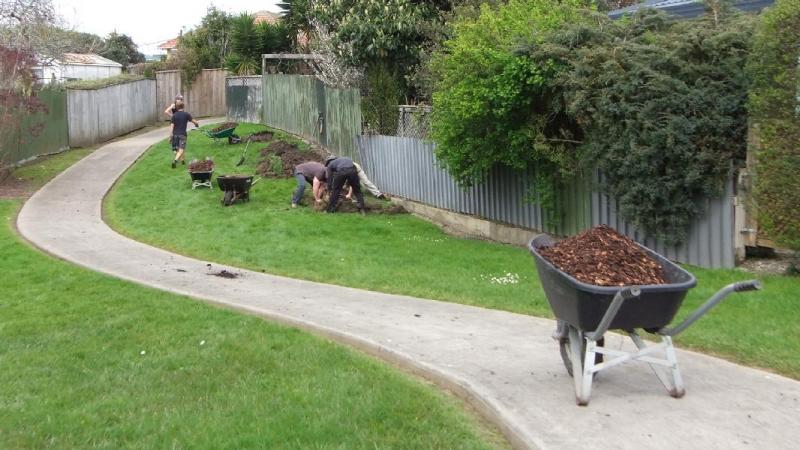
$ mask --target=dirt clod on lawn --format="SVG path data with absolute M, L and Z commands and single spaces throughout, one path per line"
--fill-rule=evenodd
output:
M 211 132 L 215 133 L 232 128 L 235 128 L 239 124 L 235 122 L 225 122 L 216 127 L 211 130 Z
M 666 284 L 663 270 L 659 263 L 630 239 L 605 225 L 600 225 L 583 233 L 540 250 L 540 254 L 558 268 L 585 283 L 602 286 L 620 286 Z
M 300 151 L 296 145 L 288 143 L 284 141 L 275 141 L 261 150 L 260 153 L 263 159 L 257 166 L 257 173 L 265 177 L 292 177 L 295 166 L 305 162 L 312 161 L 321 162 L 325 159 L 315 151 Z

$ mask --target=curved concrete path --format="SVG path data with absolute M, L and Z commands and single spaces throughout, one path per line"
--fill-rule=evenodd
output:
M 690 352 L 678 352 L 687 388 L 686 396 L 679 400 L 669 397 L 646 365 L 628 364 L 603 372 L 596 379 L 590 406 L 576 407 L 571 380 L 564 371 L 555 342 L 550 337 L 555 324 L 549 320 L 491 310 L 302 281 L 235 269 L 243 275 L 236 280 L 210 276 L 207 262 L 177 255 L 122 237 L 102 222 L 101 202 L 113 183 L 149 146 L 166 137 L 167 130 L 161 129 L 105 145 L 50 182 L 25 204 L 18 218 L 18 228 L 24 237 L 43 250 L 73 263 L 127 280 L 235 308 L 310 330 L 356 347 L 403 366 L 457 392 L 497 425 L 517 448 L 567 449 L 606 448 L 629 449 L 719 449 L 796 448 L 800 439 L 800 382 Z M 164 174 L 180 175 L 169 168 L 165 160 Z

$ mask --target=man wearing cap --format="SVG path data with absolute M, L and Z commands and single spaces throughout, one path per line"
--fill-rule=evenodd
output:
M 321 203 L 326 183 L 326 169 L 324 165 L 318 162 L 310 161 L 295 166 L 294 175 L 297 181 L 297 187 L 293 195 L 292 200 L 291 207 L 296 208 L 303 196 L 307 182 L 312 183 L 312 189 L 314 197 L 316 203 Z
M 338 200 L 345 182 L 348 182 L 352 188 L 356 196 L 359 211 L 362 215 L 365 214 L 365 208 L 363 194 L 361 190 L 359 177 L 356 168 L 352 159 L 347 157 L 337 157 L 332 155 L 325 159 L 326 173 L 326 178 L 331 185 L 331 195 L 327 210 L 328 214 L 335 212 L 338 205 Z

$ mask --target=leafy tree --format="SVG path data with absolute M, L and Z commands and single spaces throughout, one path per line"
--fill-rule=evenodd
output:
M 797 183 L 797 177 L 800 170 L 800 76 L 800 0 L 778 0 L 774 6 L 765 12 L 756 32 L 748 68 L 753 80 L 753 86 L 750 94 L 749 105 L 753 120 L 760 128 L 760 146 L 756 155 L 755 191 L 760 228 L 779 243 L 795 250 L 800 250 L 800 190 Z
M 203 69 L 210 69 L 223 67 L 224 61 L 229 52 L 232 17 L 224 11 L 219 9 L 212 5 L 208 9 L 199 26 L 191 31 L 182 34 L 178 41 L 178 49 L 174 57 L 182 71 L 182 82 L 188 86 Z
M 545 0 L 511 0 L 506 4 L 494 9 L 484 4 L 477 18 L 463 18 L 454 24 L 454 37 L 445 42 L 432 61 L 436 82 L 433 96 L 432 137 L 437 143 L 436 156 L 460 184 L 469 185 L 482 179 L 494 165 L 499 164 L 521 169 L 536 164 L 553 174 L 573 167 L 573 155 L 569 142 L 580 138 L 563 112 L 549 110 L 547 101 L 537 103 L 536 99 L 546 99 L 548 86 L 554 76 L 548 63 L 539 64 L 516 51 L 521 45 L 540 43 L 548 32 L 566 23 L 579 23 L 587 17 L 580 9 L 585 5 L 581 0 L 565 0 L 558 4 Z
M 99 55 L 119 63 L 126 67 L 132 64 L 144 62 L 145 58 L 143 54 L 139 52 L 136 45 L 128 35 L 113 32 L 106 38 L 104 47 Z
M 229 71 L 241 75 L 249 75 L 261 73 L 261 55 L 267 53 L 274 53 L 288 51 L 291 47 L 291 41 L 288 35 L 288 28 L 280 22 L 273 24 L 263 22 L 256 25 L 253 16 L 246 14 L 241 14 L 233 19 L 231 25 L 231 53 L 226 57 L 224 67 Z

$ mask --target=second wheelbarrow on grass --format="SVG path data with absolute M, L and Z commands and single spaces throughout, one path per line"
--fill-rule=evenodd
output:
M 594 375 L 601 371 L 627 362 L 638 361 L 648 363 L 672 397 L 681 398 L 685 392 L 672 339 L 683 331 L 732 293 L 761 289 L 760 282 L 753 280 L 735 283 L 722 288 L 678 325 L 671 328 L 667 326 L 672 321 L 689 289 L 697 284 L 694 276 L 657 253 L 643 246 L 638 245 L 662 266 L 667 284 L 642 286 L 608 287 L 585 284 L 558 268 L 540 255 L 539 250 L 556 242 L 548 236 L 542 234 L 529 242 L 529 249 L 535 260 L 538 274 L 547 299 L 557 319 L 557 329 L 553 336 L 559 343 L 562 359 L 568 373 L 573 377 L 577 404 L 583 406 L 589 403 Z M 604 335 L 610 329 L 621 330 L 629 336 L 638 350 L 632 353 L 604 346 Z M 649 346 L 636 330 L 641 329 L 657 336 L 660 342 Z M 603 362 L 603 356 L 611 356 L 610 360 Z M 660 351 L 664 357 L 657 357 Z
M 257 183 L 261 178 L 253 180 L 254 176 L 250 175 L 221 175 L 217 177 L 217 183 L 220 189 L 225 192 L 222 200 L 223 206 L 229 206 L 238 200 L 249 201 L 250 197 L 249 194 L 251 187 Z

